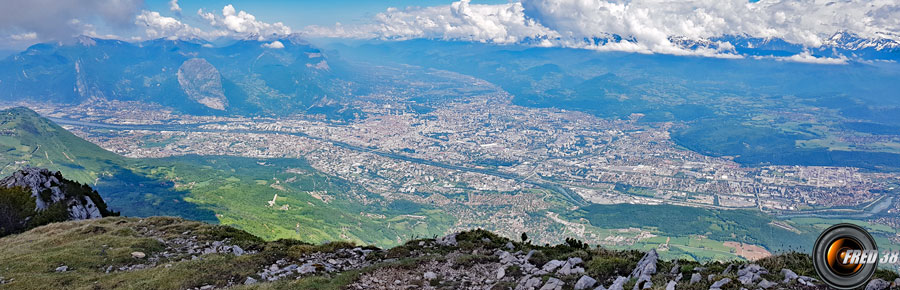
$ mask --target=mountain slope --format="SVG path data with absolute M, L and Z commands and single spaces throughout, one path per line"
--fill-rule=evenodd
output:
M 4 175 L 27 166 L 38 166 L 61 172 L 66 177 L 91 186 L 102 193 L 111 210 L 119 211 L 126 216 L 175 216 L 207 222 L 219 222 L 235 226 L 266 239 L 297 238 L 312 242 L 345 239 L 383 245 L 397 245 L 402 237 L 442 235 L 454 222 L 449 215 L 428 204 L 410 204 L 390 200 L 368 192 L 362 187 L 320 172 L 301 159 L 265 159 L 219 156 L 180 156 L 161 159 L 135 159 L 118 156 L 76 136 L 25 107 L 0 111 L 2 133 L 0 140 L 0 160 L 5 166 Z M 353 196 L 363 196 L 369 203 L 357 203 Z M 277 194 L 277 206 L 265 206 Z
M 20 168 L 24 164 L 63 172 L 67 178 L 83 183 L 93 183 L 103 175 L 109 174 L 111 165 L 122 162 L 124 158 L 78 137 L 56 124 L 42 117 L 28 108 L 19 107 L 0 111 L 0 162 L 3 166 L 0 173 L 5 175 Z
M 346 73 L 347 68 L 338 61 L 327 58 L 320 50 L 298 39 L 280 39 L 281 47 L 258 41 L 239 41 L 225 47 L 213 47 L 210 43 L 178 40 L 154 40 L 137 43 L 81 37 L 73 44 L 38 44 L 0 61 L 0 100 L 17 101 L 23 100 L 77 104 L 93 98 L 154 103 L 174 108 L 182 112 L 196 114 L 225 114 L 276 115 L 303 112 L 324 98 L 340 98 L 349 92 L 351 86 Z
M 0 238 L 0 265 L 0 288 L 31 289 L 61 288 L 78 289 L 209 289 L 230 287 L 245 289 L 534 289 L 551 284 L 549 288 L 586 289 L 602 286 L 612 289 L 631 289 L 639 283 L 655 289 L 664 289 L 669 283 L 679 289 L 707 289 L 718 281 L 723 289 L 758 288 L 766 284 L 779 289 L 824 289 L 812 269 L 810 256 L 797 253 L 787 253 L 757 261 L 752 265 L 745 262 L 723 262 L 705 263 L 659 260 L 655 251 L 612 251 L 597 247 L 590 247 L 576 240 L 553 246 L 540 246 L 509 240 L 483 230 L 468 231 L 437 238 L 411 240 L 400 246 L 386 250 L 340 242 L 313 245 L 293 240 L 264 241 L 245 232 L 231 228 L 172 218 L 156 217 L 144 219 L 114 217 L 94 220 L 57 223 L 37 228 L 22 234 Z M 892 281 L 897 278 L 897 273 L 879 270 L 874 278 Z

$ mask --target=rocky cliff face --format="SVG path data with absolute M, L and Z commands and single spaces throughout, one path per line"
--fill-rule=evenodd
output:
M 52 222 L 71 220 L 95 219 L 117 214 L 108 211 L 105 203 L 96 191 L 87 186 L 64 179 L 60 172 L 52 172 L 46 169 L 28 167 L 15 172 L 10 176 L 0 179 L 0 188 L 5 189 L 0 200 L 0 216 L 3 216 L 4 223 L 0 227 L 0 236 Z
M 189 98 L 203 105 L 216 110 L 225 110 L 227 104 L 227 100 L 224 94 L 220 73 L 214 66 L 204 59 L 200 58 L 193 58 L 184 62 L 177 71 L 177 78 L 180 85 Z

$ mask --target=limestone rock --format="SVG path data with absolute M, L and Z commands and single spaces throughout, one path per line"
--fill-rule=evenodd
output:
M 690 284 L 694 284 L 700 282 L 702 279 L 702 275 L 698 273 L 693 273 L 690 280 Z
M 866 285 L 865 290 L 881 290 L 888 289 L 890 286 L 890 282 L 886 281 L 882 279 L 873 279 Z
M 584 270 L 582 267 L 576 266 L 584 261 L 578 257 L 572 257 L 567 260 L 560 268 L 557 272 L 557 274 L 562 275 L 568 275 L 583 274 Z
M 551 278 L 548 279 L 548 280 L 540 290 L 561 290 L 564 285 L 564 282 L 556 278 Z
M 711 285 L 710 289 L 721 289 L 721 287 L 731 282 L 731 279 L 729 278 L 724 278 L 722 279 L 717 281 Z
M 63 202 L 67 205 L 69 220 L 79 220 L 101 218 L 106 210 L 104 204 L 102 210 L 97 204 L 98 202 L 102 204 L 102 200 L 99 200 L 99 194 L 95 197 L 91 196 L 75 196 L 71 191 L 71 186 L 76 186 L 65 180 L 60 172 L 52 172 L 46 169 L 30 167 L 27 167 L 15 172 L 10 176 L 0 179 L 0 186 L 5 188 L 20 187 L 26 188 L 32 192 L 31 196 L 35 198 L 36 207 L 34 211 L 42 211 L 47 209 L 55 203 Z
M 457 246 L 458 244 L 456 239 L 457 233 L 454 233 L 438 238 L 435 243 L 441 246 Z
M 781 270 L 781 274 L 785 276 L 785 278 L 782 283 L 786 283 L 790 281 L 798 278 L 798 275 L 794 272 L 791 270 L 786 268 Z
M 674 281 L 669 281 L 666 286 L 666 290 L 675 290 L 676 288 L 677 283 Z
M 557 260 L 552 260 L 546 263 L 545 263 L 541 270 L 543 270 L 547 272 L 552 272 L 563 265 L 565 262 Z
M 597 282 L 596 280 L 588 276 L 584 275 L 578 280 L 577 281 L 574 287 L 577 290 L 589 289 L 590 288 L 594 286 Z
M 424 277 L 422 277 L 426 280 L 430 280 L 429 281 L 437 278 L 437 277 L 436 273 L 432 272 L 433 271 L 429 271 L 424 273 Z
M 632 272 L 629 278 L 639 278 L 642 276 L 651 276 L 657 272 L 657 267 L 658 255 L 655 249 L 651 249 L 637 264 L 635 268 Z
M 769 281 L 765 279 L 763 279 L 758 285 L 760 288 L 767 289 L 777 286 L 777 283 Z
M 620 277 L 622 276 L 618 277 L 608 289 L 609 290 L 624 290 L 624 285 L 628 280 L 628 278 L 626 277 Z
M 142 259 L 146 257 L 146 254 L 142 252 L 138 251 L 134 251 L 136 252 L 132 252 L 131 255 L 132 257 L 138 259 Z
M 228 104 L 227 99 L 224 94 L 220 73 L 214 66 L 204 59 L 200 58 L 193 58 L 184 62 L 179 68 L 177 74 L 178 82 L 185 94 L 192 100 L 212 109 L 219 110 L 225 110 Z
M 745 266 L 738 270 L 737 274 L 738 276 L 738 280 L 744 285 L 748 285 L 753 283 L 761 278 L 761 275 L 768 274 L 768 271 L 760 266 L 755 264 L 750 264 Z

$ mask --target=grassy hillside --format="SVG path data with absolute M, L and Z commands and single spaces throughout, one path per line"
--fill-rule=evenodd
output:
M 42 117 L 29 109 L 20 107 L 0 111 L 0 158 L 0 174 L 6 175 L 18 169 L 24 164 L 63 172 L 68 179 L 84 183 L 95 183 L 98 178 L 112 173 L 112 165 L 124 163 L 124 158 L 78 137 L 56 124 Z
M 125 216 L 177 216 L 194 220 L 232 225 L 265 239 L 293 238 L 311 242 L 335 240 L 350 240 L 387 246 L 397 244 L 412 237 L 441 235 L 456 221 L 432 205 L 399 206 L 346 181 L 326 175 L 312 168 L 302 159 L 264 159 L 218 156 L 185 156 L 157 159 L 135 159 L 122 157 L 78 137 L 27 108 L 14 108 L 0 111 L 0 163 L 5 165 L 0 175 L 6 175 L 24 166 L 40 167 L 61 171 L 66 178 L 91 185 L 100 192 L 112 210 L 119 211 Z M 354 203 L 349 194 L 367 196 L 368 204 Z M 267 205 L 277 195 L 274 206 Z M 421 220 L 410 216 L 426 218 Z
M 496 269 L 501 266 L 502 252 L 517 253 L 533 252 L 527 262 L 539 266 L 551 261 L 577 257 L 583 260 L 584 274 L 595 278 L 603 285 L 609 285 L 618 276 L 627 276 L 645 253 L 637 251 L 614 251 L 585 245 L 575 240 L 556 246 L 538 246 L 506 239 L 481 230 L 460 233 L 455 236 L 456 245 L 441 245 L 440 240 L 430 239 L 411 240 L 400 246 L 386 250 L 340 242 L 314 245 L 293 240 L 266 241 L 234 228 L 172 218 L 156 217 L 143 219 L 114 217 L 96 220 L 56 223 L 0 239 L 0 289 L 185 289 L 204 286 L 223 287 L 235 286 L 239 289 L 331 289 L 358 288 L 362 285 L 379 288 L 414 287 L 455 288 L 480 284 L 480 269 L 489 269 L 486 276 L 495 276 Z M 713 275 L 714 279 L 730 278 L 736 281 L 736 270 L 723 271 L 731 264 L 737 269 L 747 262 L 719 262 L 702 264 L 690 261 L 677 261 L 678 267 L 674 273 L 670 272 L 676 262 L 661 260 L 657 265 L 659 272 L 651 279 L 659 288 L 679 273 L 686 277 L 678 282 L 678 289 L 707 289 L 711 283 L 706 279 L 694 284 L 688 282 L 692 274 Z M 790 269 L 800 275 L 815 277 L 809 256 L 797 253 L 787 253 L 756 262 L 771 272 L 762 277 L 772 281 L 783 281 L 782 269 Z M 266 282 L 260 274 L 275 272 L 274 268 L 290 268 L 289 264 L 298 265 L 320 261 L 311 273 L 285 275 L 272 282 Z M 528 278 L 521 267 L 514 265 L 507 267 L 503 278 L 490 280 L 496 289 L 514 288 L 518 281 Z M 544 281 L 555 276 L 571 286 L 581 275 L 550 274 L 535 275 Z M 875 276 L 892 282 L 898 275 L 887 271 L 879 271 Z M 451 276 L 464 274 L 476 278 L 472 281 L 454 280 Z M 779 288 L 801 288 L 796 281 L 780 284 Z M 436 271 L 440 276 L 430 280 L 423 278 L 426 271 Z M 739 289 L 741 285 L 735 281 L 722 289 Z M 390 278 L 388 287 L 372 282 Z M 243 285 L 249 278 L 261 282 L 250 285 Z M 207 253 L 191 253 L 191 249 L 200 249 Z M 633 278 L 626 285 L 629 290 L 634 283 Z M 234 249 L 235 245 L 241 248 L 239 255 Z M 342 263 L 351 260 L 355 263 Z

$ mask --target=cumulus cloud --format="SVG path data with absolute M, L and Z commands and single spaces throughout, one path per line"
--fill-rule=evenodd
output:
M 231 5 L 226 5 L 222 10 L 222 14 L 218 15 L 211 12 L 206 12 L 201 9 L 197 11 L 197 16 L 209 23 L 208 27 L 201 28 L 189 25 L 176 18 L 162 15 L 158 12 L 143 10 L 135 19 L 135 23 L 144 28 L 144 33 L 148 39 L 161 38 L 183 39 L 188 38 L 197 38 L 210 40 L 221 37 L 250 38 L 262 41 L 287 36 L 292 33 L 291 28 L 280 22 L 270 23 L 257 20 L 255 16 L 244 11 L 238 11 Z
M 404 9 L 390 8 L 385 12 L 376 15 L 373 24 L 357 25 L 348 28 L 338 24 L 333 27 L 310 26 L 303 32 L 308 35 L 366 38 L 406 39 L 419 38 L 447 39 L 499 43 L 514 43 L 539 38 L 543 39 L 558 37 L 557 33 L 526 17 L 521 3 L 511 3 L 494 5 L 470 4 L 470 0 L 463 0 L 445 6 L 423 7 L 415 7 Z
M 310 27 L 304 32 L 311 36 L 399 39 L 419 38 L 454 39 L 498 43 L 510 43 L 528 40 L 533 44 L 647 53 L 690 54 L 725 57 L 738 57 L 731 43 L 710 40 L 723 36 L 739 36 L 765 38 L 778 38 L 807 47 L 818 47 L 828 42 L 831 36 L 841 32 L 855 34 L 864 38 L 900 41 L 900 5 L 894 0 L 762 0 L 754 3 L 744 0 L 532 0 L 492 5 L 476 5 L 464 0 L 448 5 L 422 8 L 390 9 L 375 16 L 372 24 L 352 26 Z M 798 55 L 797 60 L 810 59 L 805 55 Z
M 224 33 L 214 31 L 208 32 L 198 28 L 193 27 L 178 20 L 172 17 L 162 16 L 159 12 L 143 10 L 135 19 L 135 23 L 140 26 L 144 27 L 144 31 L 147 37 L 151 39 L 160 38 L 178 38 L 182 39 L 199 38 L 212 38 L 220 35 L 224 35 Z
M 171 0 L 168 2 L 170 11 L 174 13 L 179 16 L 181 15 L 182 10 L 178 2 L 178 0 Z
M 0 35 L 13 35 L 34 33 L 34 39 L 21 39 L 30 41 L 41 40 L 58 40 L 67 39 L 85 32 L 87 22 L 102 22 L 105 26 L 118 27 L 123 27 L 132 25 L 135 15 L 143 4 L 143 0 L 70 0 L 66 1 L 48 0 L 31 0 L 27 1 L 3 1 L 0 11 Z
M 257 36 L 260 40 L 274 37 L 290 35 L 292 32 L 290 27 L 281 22 L 269 23 L 257 20 L 255 16 L 244 11 L 238 11 L 230 4 L 223 7 L 221 16 L 210 12 L 204 12 L 202 9 L 198 11 L 198 15 L 205 20 L 212 26 L 227 31 L 229 35 L 240 36 Z
M 278 41 L 274 41 L 270 43 L 266 43 L 262 44 L 263 47 L 275 49 L 279 49 L 284 48 L 284 44 L 282 42 Z

